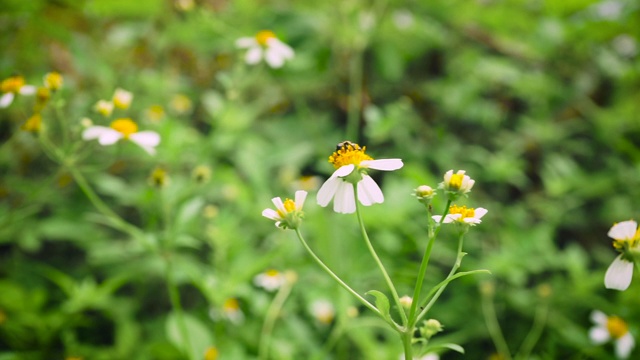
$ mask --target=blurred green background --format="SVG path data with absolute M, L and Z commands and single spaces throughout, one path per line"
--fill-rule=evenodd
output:
M 364 308 L 354 317 L 356 302 L 313 264 L 291 232 L 278 230 L 260 214 L 274 196 L 291 197 L 297 188 L 310 191 L 302 231 L 321 257 L 358 292 L 385 286 L 359 235 L 355 216 L 341 215 L 315 205 L 315 191 L 334 169 L 326 160 L 338 142 L 348 139 L 365 146 L 373 158 L 402 158 L 406 166 L 397 172 L 372 174 L 385 193 L 385 203 L 363 209 L 372 240 L 402 295 L 410 294 L 426 243 L 426 212 L 410 193 L 422 183 L 436 188 L 446 170 L 464 169 L 477 182 L 465 205 L 489 209 L 481 224 L 468 233 L 462 270 L 486 268 L 493 274 L 468 277 L 451 284 L 430 314 L 446 327 L 433 341 L 461 343 L 467 354 L 440 353 L 442 359 L 500 359 L 488 328 L 499 323 L 511 356 L 530 346 L 529 359 L 613 359 L 613 345 L 594 345 L 589 341 L 590 313 L 596 309 L 625 318 L 634 337 L 640 334 L 639 285 L 636 280 L 625 293 L 603 288 L 604 273 L 616 254 L 606 233 L 614 222 L 640 218 L 640 2 L 618 0 L 282 1 L 170 0 L 0 0 L 0 78 L 21 74 L 28 84 L 41 85 L 44 74 L 57 70 L 65 80 L 42 114 L 43 129 L 39 135 L 20 129 L 33 112 L 34 97 L 18 96 L 8 109 L 0 109 L 0 359 L 203 359 L 206 349 L 216 347 L 219 359 L 258 359 L 263 322 L 275 295 L 253 284 L 254 276 L 268 269 L 295 271 L 298 278 L 278 317 L 270 342 L 271 359 L 397 359 L 403 349 L 395 336 Z M 132 107 L 118 114 L 162 135 L 157 155 L 152 157 L 129 143 L 106 148 L 81 139 L 83 117 L 105 127 L 109 123 L 92 108 L 99 99 L 108 99 L 117 87 L 134 93 Z M 235 48 L 236 40 L 268 28 L 295 50 L 295 58 L 278 69 L 244 63 L 245 51 Z M 426 283 L 433 286 L 446 275 L 455 256 L 454 233 L 444 228 L 434 249 Z M 113 212 L 140 230 L 137 237 L 115 225 L 86 196 L 73 172 L 78 172 Z M 335 319 L 326 324 L 314 317 L 312 303 L 329 300 L 335 309 Z M 175 313 L 178 298 L 192 345 L 184 347 Z M 52 159 L 43 147 L 42 132 L 64 155 Z M 227 299 L 237 299 L 242 319 L 233 318 Z M 162 169 L 162 187 L 149 179 L 155 169 Z M 436 213 L 445 201 L 435 198 Z

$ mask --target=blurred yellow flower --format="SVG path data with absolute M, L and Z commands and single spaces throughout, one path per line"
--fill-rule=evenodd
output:
M 17 75 L 15 75 L 10 77 L 3 80 L 0 84 L 0 92 L 3 94 L 0 97 L 0 108 L 6 108 L 12 103 L 15 98 L 15 94 L 28 95 L 33 95 L 36 91 L 36 87 L 32 85 L 26 85 L 24 77 Z
M 153 122 L 158 122 L 164 118 L 165 117 L 165 113 L 164 108 L 160 105 L 154 104 L 156 105 L 152 105 L 147 109 L 146 114 L 146 115 L 149 120 Z
M 204 355 L 204 360 L 217 360 L 219 355 L 219 352 L 217 348 L 213 346 L 212 346 L 208 348 L 207 348 Z
M 40 131 L 41 130 L 42 122 L 42 118 L 40 114 L 41 113 L 37 113 L 33 115 L 21 126 L 22 130 L 31 132 L 36 133 Z
M 179 114 L 186 114 L 191 111 L 193 106 L 190 98 L 183 94 L 177 94 L 173 96 L 170 102 L 170 106 L 172 110 Z
M 60 89 L 62 87 L 63 83 L 63 77 L 60 73 L 53 71 L 55 72 L 50 72 L 45 75 L 44 78 L 44 83 L 46 88 L 52 91 L 56 91 Z

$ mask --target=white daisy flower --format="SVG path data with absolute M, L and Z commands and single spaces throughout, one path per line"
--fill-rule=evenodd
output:
M 112 100 L 114 106 L 121 109 L 128 109 L 132 102 L 133 97 L 133 93 L 130 92 L 126 90 L 119 88 L 117 88 L 114 93 Z
M 296 229 L 299 225 L 303 216 L 302 208 L 307 195 L 306 191 L 300 190 L 295 192 L 295 200 L 287 199 L 283 202 L 280 197 L 275 197 L 271 199 L 277 210 L 269 209 L 264 209 L 261 215 L 275 221 L 275 226 L 285 229 Z
M 595 325 L 589 331 L 589 337 L 594 344 L 602 344 L 612 340 L 614 341 L 615 352 L 617 357 L 621 359 L 627 359 L 635 346 L 635 341 L 628 329 L 627 323 L 619 317 L 615 316 L 609 316 L 598 310 L 594 310 L 590 316 Z
M 114 107 L 114 103 L 110 101 L 104 100 L 99 100 L 94 106 L 95 111 L 106 117 L 110 117 L 113 111 Z
M 31 95 L 35 94 L 37 88 L 32 85 L 26 85 L 24 77 L 18 75 L 14 75 L 0 82 L 0 91 L 2 94 L 0 97 L 0 108 L 4 108 L 8 107 L 12 103 L 15 98 L 16 94 L 27 95 Z
M 261 287 L 270 292 L 274 291 L 280 288 L 286 281 L 286 277 L 281 273 L 273 269 L 271 269 L 259 274 L 254 277 L 253 281 L 255 285 Z
M 247 64 L 253 65 L 258 63 L 263 59 L 271 68 L 279 68 L 283 66 L 285 61 L 294 58 L 294 52 L 292 48 L 278 39 L 272 31 L 264 30 L 259 32 L 253 37 L 245 37 L 239 38 L 236 42 L 237 48 L 247 49 L 245 60 Z
M 235 298 L 230 298 L 224 301 L 222 311 L 223 309 L 223 316 L 227 319 L 234 324 L 238 325 L 244 322 L 245 316 L 243 312 L 240 307 L 239 301 Z
M 329 157 L 329 161 L 337 169 L 327 181 L 322 185 L 317 194 L 317 203 L 325 208 L 333 198 L 334 203 L 333 210 L 339 213 L 353 213 L 356 209 L 355 197 L 353 184 L 355 183 L 358 200 L 365 206 L 384 202 L 384 197 L 382 191 L 372 178 L 367 173 L 368 169 L 391 171 L 399 169 L 404 165 L 401 159 L 382 159 L 376 160 L 365 154 L 366 147 L 361 147 L 357 144 L 346 141 L 338 145 L 336 151 Z
M 311 305 L 311 312 L 314 317 L 321 323 L 326 324 L 330 324 L 333 320 L 335 316 L 335 309 L 332 303 L 326 300 L 315 300 Z
M 471 179 L 468 175 L 465 175 L 465 170 L 459 170 L 454 175 L 453 170 L 450 170 L 445 173 L 443 182 L 439 184 L 439 188 L 444 190 L 448 195 L 450 199 L 454 200 L 461 195 L 466 195 L 472 188 L 476 180 Z
M 465 206 L 460 206 L 452 205 L 449 209 L 448 213 L 442 223 L 450 223 L 455 222 L 469 225 L 474 226 L 481 223 L 481 218 L 489 211 L 484 208 L 468 208 Z M 436 223 L 440 222 L 442 218 L 439 214 L 432 217 Z
M 629 286 L 631 282 L 634 268 L 633 259 L 635 253 L 640 252 L 640 232 L 638 229 L 636 221 L 630 220 L 614 224 L 607 234 L 609 237 L 614 239 L 613 246 L 621 253 L 612 263 L 609 267 L 605 275 L 605 287 L 609 289 L 626 290 Z
M 84 130 L 82 136 L 84 140 L 90 140 L 97 139 L 100 144 L 104 146 L 111 145 L 122 139 L 126 140 L 130 140 L 138 145 L 151 155 L 155 155 L 155 148 L 160 142 L 160 138 L 159 134 L 153 131 L 144 131 L 138 132 L 138 127 L 135 122 L 128 118 L 122 118 L 116 120 L 111 123 L 110 127 L 100 126 L 90 126 Z

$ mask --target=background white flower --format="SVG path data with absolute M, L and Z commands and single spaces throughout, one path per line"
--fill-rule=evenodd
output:
M 85 129 L 82 135 L 84 140 L 90 140 L 97 139 L 100 144 L 104 146 L 111 145 L 122 139 L 128 139 L 138 145 L 151 155 L 155 155 L 155 148 L 160 142 L 160 135 L 153 131 L 146 131 L 138 132 L 136 123 L 126 117 L 125 119 L 118 119 L 112 122 L 110 127 L 100 126 L 91 126 Z
M 598 310 L 594 310 L 591 314 L 591 319 L 595 325 L 589 331 L 589 337 L 594 344 L 602 344 L 613 339 L 617 358 L 624 359 L 628 358 L 632 350 L 635 346 L 635 340 L 628 330 L 628 326 L 623 320 L 616 316 L 609 316 Z
M 456 221 L 468 224 L 473 226 L 474 225 L 481 223 L 481 218 L 489 211 L 484 208 L 468 208 L 465 206 L 459 207 L 454 205 L 450 207 L 449 211 L 442 223 L 451 223 Z M 436 223 L 439 223 L 443 217 L 440 215 L 435 215 L 432 217 Z
M 236 42 L 236 46 L 243 49 L 248 49 L 245 58 L 246 63 L 253 65 L 264 59 L 267 64 L 273 68 L 279 68 L 283 66 L 285 61 L 294 58 L 294 52 L 292 48 L 278 39 L 272 31 L 264 30 L 259 32 L 253 37 L 245 37 L 239 38 Z

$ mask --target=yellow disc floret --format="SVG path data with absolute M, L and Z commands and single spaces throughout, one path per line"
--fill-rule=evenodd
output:
M 129 118 L 121 118 L 112 122 L 110 126 L 113 129 L 123 134 L 124 138 L 126 139 L 132 134 L 137 132 L 138 128 L 137 124 Z
M 365 154 L 366 146 L 361 148 L 358 144 L 353 143 L 349 142 L 345 142 L 340 144 L 337 150 L 330 156 L 328 161 L 337 169 L 343 166 L 352 164 L 358 166 L 362 161 L 374 159 Z
M 283 213 L 281 210 L 277 210 L 278 215 L 282 218 L 285 218 L 287 214 L 288 214 L 296 210 L 296 206 L 295 202 L 291 199 L 286 198 L 283 204 L 284 208 L 286 212 L 287 213 Z
M 25 85 L 25 81 L 23 77 L 21 76 L 16 75 L 8 78 L 4 80 L 0 83 L 0 90 L 4 93 L 10 93 L 8 92 L 16 93 Z
M 275 34 L 272 31 L 268 30 L 262 30 L 256 34 L 255 38 L 259 45 L 264 46 L 266 46 L 269 39 L 276 38 Z
M 450 189 L 457 190 L 461 188 L 463 179 L 464 179 L 464 174 L 452 174 L 449 183 L 449 187 Z
M 627 334 L 628 330 L 628 326 L 624 320 L 616 316 L 612 316 L 607 318 L 607 329 L 612 338 L 617 339 L 622 337 Z
M 471 218 L 475 217 L 475 209 L 473 208 L 467 208 L 466 206 L 462 206 L 452 205 L 449 210 L 449 214 L 459 214 L 463 215 L 460 218 L 461 220 L 465 218 Z
M 226 312 L 233 312 L 239 310 L 240 307 L 239 304 L 238 300 L 234 298 L 230 298 L 224 301 L 223 307 Z
M 275 277 L 279 275 L 279 272 L 277 270 L 273 269 L 268 269 L 270 270 L 265 271 L 265 274 L 270 277 Z
M 63 78 L 61 74 L 57 72 L 53 72 L 47 73 L 44 78 L 44 82 L 46 87 L 51 90 L 55 91 L 61 88 L 63 84 Z

